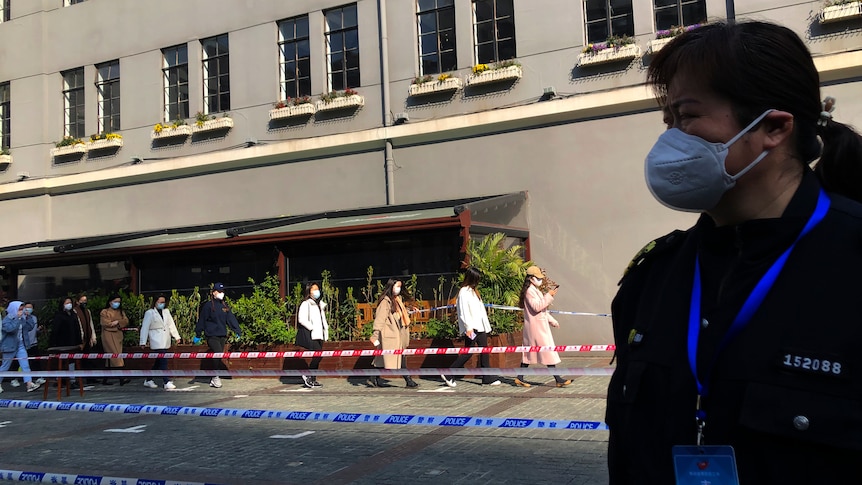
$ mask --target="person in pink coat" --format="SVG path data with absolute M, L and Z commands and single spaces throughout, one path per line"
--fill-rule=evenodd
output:
M 553 288 L 545 295 L 540 289 L 544 276 L 539 266 L 532 266 L 528 268 L 527 273 L 520 297 L 519 305 L 523 310 L 524 317 L 523 340 L 523 346 L 555 346 L 554 340 L 549 326 L 559 327 L 559 323 L 547 312 L 548 308 L 553 301 L 558 288 Z M 521 368 L 525 368 L 532 364 L 541 364 L 553 369 L 561 361 L 557 351 L 545 351 L 543 352 L 523 352 Z M 555 374 L 556 387 L 567 387 L 572 381 Z M 515 380 L 515 385 L 523 387 L 531 387 L 530 383 L 524 382 L 524 375 L 518 375 Z

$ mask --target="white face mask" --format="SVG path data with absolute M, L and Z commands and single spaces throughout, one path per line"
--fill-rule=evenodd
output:
M 312 298 L 316 300 L 317 300 L 320 298 L 321 294 L 319 290 L 312 290 L 311 293 Z
M 64 309 L 67 311 L 73 310 L 72 309 L 73 305 L 70 303 L 68 303 L 64 305 Z
M 216 299 L 221 300 L 224 298 L 224 293 L 222 292 L 216 292 L 214 295 Z
M 401 291 L 401 287 L 399 287 L 395 286 L 394 288 L 393 286 L 393 295 L 399 295 Z
M 532 277 L 532 281 L 535 286 L 541 286 L 543 281 L 544 280 L 536 277 Z
M 673 209 L 684 211 L 700 212 L 712 209 L 717 205 L 724 193 L 735 186 L 737 180 L 759 163 L 770 152 L 766 149 L 752 162 L 733 177 L 727 173 L 725 163 L 729 147 L 755 126 L 767 115 L 774 110 L 770 109 L 762 114 L 726 143 L 712 143 L 693 135 L 688 134 L 676 128 L 669 129 L 661 135 L 647 156 L 645 162 L 645 173 L 647 185 L 655 198 L 663 204 Z

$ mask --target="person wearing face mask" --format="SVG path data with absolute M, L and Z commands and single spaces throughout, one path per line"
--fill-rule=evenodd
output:
M 58 310 L 52 318 L 49 342 L 49 347 L 75 347 L 82 348 L 83 336 L 83 331 L 78 318 L 74 309 L 73 299 L 70 297 L 64 297 L 59 300 Z M 78 386 L 77 382 L 72 384 L 73 389 Z M 58 379 L 59 382 L 67 378 Z
M 81 293 L 76 300 L 74 311 L 79 321 L 79 324 L 82 331 L 82 353 L 91 353 L 96 352 L 97 337 L 91 312 L 87 307 L 87 297 L 86 293 Z M 81 364 L 83 369 L 90 370 L 94 370 L 98 367 L 93 359 L 83 359 Z M 89 384 L 97 383 L 99 379 L 89 378 L 85 380 Z
M 166 306 L 166 298 L 163 294 L 153 300 L 152 308 L 148 309 L 144 315 L 140 332 L 140 345 L 145 347 L 149 341 L 149 349 L 154 352 L 160 352 L 169 350 L 171 346 L 171 336 L 178 343 L 182 342 L 175 323 L 169 310 Z M 154 363 L 153 370 L 167 371 L 168 363 L 166 358 L 156 358 Z M 172 390 L 177 388 L 168 376 L 163 376 L 164 390 Z M 144 386 L 150 388 L 157 388 L 153 377 L 144 381 Z
M 210 353 L 224 353 L 228 327 L 240 338 L 242 334 L 238 321 L 228 305 L 224 302 L 225 292 L 225 286 L 221 283 L 215 283 L 212 288 L 210 301 L 203 303 L 199 312 L 199 317 L 195 329 L 195 336 L 205 335 Z M 210 382 L 210 387 L 221 388 L 222 384 L 220 377 L 215 375 Z M 221 358 L 214 361 L 215 370 L 228 370 Z
M 38 319 L 33 313 L 33 306 L 32 302 L 24 302 L 21 306 L 23 313 L 25 319 L 29 320 L 28 325 L 32 324 L 32 328 L 29 333 L 27 340 L 28 344 L 26 348 L 29 357 L 33 357 L 41 355 L 38 345 L 38 335 L 42 330 L 42 326 L 38 324 Z M 27 363 L 29 363 L 31 371 L 41 371 L 41 360 L 32 360 Z M 17 359 L 13 363 L 12 371 L 24 370 Z M 14 387 L 20 387 L 19 379 L 13 379 L 10 384 Z M 45 383 L 45 379 L 40 377 L 34 381 L 41 385 Z
M 117 294 L 112 294 L 109 298 L 106 307 L 100 311 L 100 315 L 101 337 L 103 349 L 105 353 L 122 353 L 123 329 L 129 325 L 129 319 L 121 307 L 122 303 L 121 297 Z M 124 367 L 124 359 L 120 358 L 111 358 L 106 360 L 105 365 L 107 370 L 116 369 L 120 369 Z M 121 386 L 130 382 L 131 380 L 127 378 L 120 378 L 119 382 Z M 102 385 L 111 385 L 109 378 L 103 378 Z
M 297 319 L 298 323 L 296 340 L 296 344 L 312 351 L 322 350 L 323 342 L 328 340 L 329 329 L 324 310 L 327 304 L 321 300 L 320 284 L 316 283 L 308 283 L 305 289 L 305 299 L 301 304 L 297 312 Z M 308 388 L 322 387 L 315 376 L 302 375 L 303 385 Z M 317 357 L 312 359 L 308 367 L 310 369 L 318 369 L 321 358 Z
M 403 302 L 406 295 L 403 294 L 403 281 L 390 277 L 377 303 L 371 341 L 375 348 L 384 350 L 397 349 L 406 349 L 409 343 L 409 332 L 410 320 L 409 313 Z M 391 369 L 406 368 L 406 359 L 401 355 L 390 354 L 374 357 L 373 366 L 380 368 Z M 386 387 L 383 381 L 378 375 L 368 379 L 367 384 L 372 387 Z M 404 375 L 406 387 L 411 388 L 419 386 L 410 376 Z
M 32 381 L 26 348 L 30 345 L 29 334 L 35 325 L 35 319 L 30 318 L 25 314 L 22 302 L 13 300 L 6 308 L 7 315 L 3 318 L 0 333 L 0 352 L 2 352 L 2 364 L 0 364 L 0 372 L 4 372 L 9 370 L 14 359 L 17 359 L 24 373 L 23 379 L 28 393 L 37 389 L 42 385 Z M 0 384 L 0 392 L 2 392 L 2 384 Z
M 553 301 L 558 289 L 553 287 L 546 295 L 540 290 L 544 276 L 539 266 L 530 266 L 527 270 L 518 305 L 523 309 L 524 320 L 523 341 L 523 346 L 555 346 L 550 327 L 559 327 L 559 323 L 547 310 Z M 544 351 L 542 352 L 523 352 L 520 368 L 527 368 L 531 364 L 541 364 L 553 369 L 561 361 L 557 351 Z M 571 384 L 571 380 L 556 375 L 554 376 L 556 387 L 564 387 Z M 514 380 L 515 386 L 526 387 L 532 387 L 530 383 L 526 382 L 523 375 L 519 375 Z
M 821 99 L 819 73 L 804 42 L 792 30 L 771 23 L 753 22 L 712 23 L 676 37 L 652 58 L 646 79 L 657 95 L 668 128 L 645 158 L 646 183 L 657 200 L 670 208 L 701 213 L 694 227 L 671 233 L 648 244 L 628 266 L 612 304 L 616 367 L 608 388 L 606 418 L 609 429 L 608 465 L 611 484 L 662 484 L 708 472 L 721 472 L 720 482 L 806 484 L 841 483 L 858 474 L 858 459 L 862 454 L 862 372 L 858 275 L 862 270 L 862 205 L 843 196 L 859 197 L 862 137 L 833 118 L 834 98 Z M 809 166 L 816 159 L 817 173 Z

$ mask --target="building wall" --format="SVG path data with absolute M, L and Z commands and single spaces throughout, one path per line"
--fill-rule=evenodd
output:
M 11 81 L 13 166 L 0 175 L 0 207 L 6 223 L 1 246 L 39 241 L 260 218 L 320 211 L 528 191 L 532 256 L 561 286 L 557 309 L 607 313 L 622 271 L 636 251 L 652 238 L 692 223 L 695 217 L 667 210 L 652 199 L 643 182 L 642 159 L 664 127 L 651 94 L 642 86 L 648 55 L 629 64 L 589 68 L 576 67 L 584 42 L 583 2 L 555 0 L 515 0 L 517 53 L 525 75 L 502 90 L 459 91 L 450 98 L 428 103 L 407 96 L 409 85 L 419 73 L 415 3 L 407 0 L 387 1 L 389 91 L 388 110 L 384 107 L 377 0 L 358 0 L 362 109 L 347 117 L 313 117 L 303 125 L 272 129 L 267 114 L 278 97 L 277 20 L 307 14 L 310 22 L 312 89 L 315 96 L 327 90 L 323 10 L 348 4 L 342 0 L 193 0 L 177 1 L 91 0 L 63 9 L 61 0 L 13 1 L 12 20 L 0 26 L 0 82 Z M 153 125 L 163 119 L 162 48 L 184 43 L 189 46 L 190 113 L 203 109 L 200 39 L 227 32 L 230 40 L 231 114 L 236 126 L 223 138 L 159 148 L 150 143 Z M 820 1 L 738 0 L 735 4 L 737 19 L 772 19 L 800 33 L 824 70 L 824 94 L 838 98 L 837 119 L 862 127 L 862 60 L 862 35 L 850 28 L 817 24 Z M 114 155 L 55 166 L 48 151 L 63 133 L 62 70 L 85 67 L 86 133 L 96 132 L 95 63 L 120 59 L 123 148 Z M 565 317 L 557 340 L 563 343 L 609 343 L 611 335 L 608 318 Z M 456 0 L 457 76 L 465 78 L 474 64 L 471 2 Z M 655 31 L 650 2 L 633 1 L 636 39 L 644 52 Z M 384 150 L 387 140 L 393 144 L 393 199 L 388 200 Z M 726 16 L 724 0 L 707 0 L 708 17 L 715 20 Z M 383 126 L 394 112 L 406 112 L 411 120 L 403 126 Z M 544 88 L 555 87 L 558 99 L 538 103 Z M 28 172 L 29 179 L 18 183 L 18 172 Z M 133 156 L 145 162 L 131 166 Z

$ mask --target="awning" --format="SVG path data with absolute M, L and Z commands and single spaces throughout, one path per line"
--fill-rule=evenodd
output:
M 252 221 L 109 235 L 61 241 L 47 241 L 4 248 L 0 248 L 0 264 L 12 264 L 31 263 L 42 264 L 120 255 L 124 256 L 169 251 L 263 243 L 374 232 L 390 232 L 447 227 L 466 227 L 474 224 L 478 228 L 500 230 L 517 236 L 527 231 L 525 208 L 527 195 L 525 191 L 503 195 L 392 206 L 384 206 L 283 217 Z

